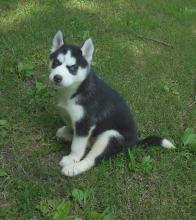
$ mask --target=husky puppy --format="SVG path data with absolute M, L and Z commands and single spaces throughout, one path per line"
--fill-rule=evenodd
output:
M 137 128 L 135 122 L 128 106 L 116 91 L 115 91 L 96 75 L 91 66 L 94 49 L 93 43 L 91 39 L 87 39 L 81 47 L 64 43 L 62 31 L 58 31 L 54 38 L 50 58 L 50 64 L 51 72 L 49 78 L 58 88 L 59 92 L 59 101 L 58 106 L 61 113 L 62 119 L 66 121 L 65 125 L 57 130 L 56 137 L 71 142 L 71 151 L 69 155 L 63 157 L 59 164 L 62 166 L 62 173 L 67 176 L 74 176 L 82 173 L 88 170 L 102 160 L 110 158 L 118 153 L 126 150 L 134 145 L 141 145 L 146 146 L 155 145 L 159 145 L 165 148 L 175 148 L 169 140 L 154 136 L 150 136 L 143 140 L 139 140 L 137 132 Z M 85 155 L 88 143 L 91 144 L 89 152 Z

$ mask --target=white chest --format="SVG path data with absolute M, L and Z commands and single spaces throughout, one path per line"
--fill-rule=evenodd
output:
M 63 117 L 65 117 L 65 121 L 67 119 L 66 115 L 68 114 L 70 119 L 71 119 L 72 125 L 77 121 L 78 121 L 83 117 L 84 113 L 84 108 L 80 105 L 76 103 L 76 99 L 70 99 L 68 100 L 59 102 L 58 106 L 60 110 L 62 118 Z

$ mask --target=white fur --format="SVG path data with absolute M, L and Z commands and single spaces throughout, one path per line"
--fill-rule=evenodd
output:
M 68 51 L 65 55 L 65 65 L 66 65 L 70 66 L 76 64 L 76 58 L 71 55 L 71 51 L 69 49 Z
M 65 55 L 61 53 L 60 53 L 57 58 L 62 64 L 65 60 Z
M 67 100 L 65 99 L 61 101 L 58 105 L 62 110 L 66 111 L 70 117 L 71 119 L 72 124 L 73 124 L 77 121 L 78 121 L 83 117 L 84 113 L 84 108 L 80 105 L 75 102 L 77 102 L 77 98 L 71 98 L 73 99 L 69 99 Z
M 93 55 L 94 50 L 94 46 L 91 38 L 90 38 L 86 40 L 83 45 L 81 49 L 82 51 L 82 53 L 85 58 L 89 64 L 91 63 Z
M 64 127 L 59 128 L 56 133 L 56 137 L 59 139 L 61 139 L 67 142 L 70 142 L 72 140 L 72 136 L 68 127 L 66 126 L 62 126 Z
M 63 39 L 63 35 L 61 31 L 58 31 L 54 37 L 53 41 L 53 45 L 52 46 L 51 52 L 53 52 L 60 48 L 64 43 Z
M 87 69 L 85 68 L 79 67 L 76 75 L 71 74 L 68 69 L 67 66 L 70 66 L 75 64 L 76 62 L 76 58 L 72 56 L 70 51 L 68 50 L 66 54 L 65 55 L 61 54 L 58 55 L 58 60 L 63 63 L 54 69 L 51 69 L 51 72 L 49 78 L 52 82 L 53 80 L 55 75 L 59 75 L 63 78 L 61 83 L 60 84 L 61 86 L 68 87 L 73 86 L 73 84 L 80 84 L 86 77 L 87 73 Z
M 95 163 L 95 159 L 104 151 L 108 144 L 111 137 L 122 138 L 121 134 L 118 131 L 114 130 L 109 130 L 104 132 L 97 137 L 97 139 L 92 147 L 92 148 L 87 155 L 83 160 L 77 163 L 73 163 L 67 166 L 64 166 L 62 170 L 62 173 L 67 176 L 75 176 L 88 170 L 92 167 L 93 167 Z
M 62 119 L 66 124 L 68 127 L 72 127 L 73 129 L 73 122 L 77 120 L 80 117 L 82 117 L 84 112 L 82 106 L 81 106 L 76 103 L 77 101 L 77 99 L 70 99 L 71 97 L 76 91 L 78 87 L 78 84 L 74 84 L 68 88 L 64 87 L 59 87 L 59 101 L 57 105 L 59 112 L 60 115 Z M 70 111 L 72 115 L 70 117 L 69 113 Z M 80 114 L 78 115 L 77 116 L 77 111 Z
M 85 152 L 88 142 L 90 136 L 91 136 L 93 129 L 94 131 L 95 126 L 92 126 L 89 131 L 88 135 L 86 137 L 82 137 L 75 135 L 74 135 L 71 147 L 71 152 L 68 156 L 64 156 L 60 162 L 60 164 L 62 167 L 71 165 L 72 164 L 76 162 L 79 162 L 83 156 L 84 156 Z
M 161 145 L 163 147 L 169 149 L 175 149 L 175 147 L 169 140 L 165 139 L 163 139 Z

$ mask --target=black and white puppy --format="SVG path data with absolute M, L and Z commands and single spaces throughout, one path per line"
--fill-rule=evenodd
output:
M 145 146 L 154 145 L 159 145 L 165 148 L 174 148 L 173 144 L 166 139 L 154 136 L 149 137 L 143 140 L 139 140 L 137 133 L 137 128 L 129 108 L 120 96 L 101 79 L 95 73 L 92 69 L 91 65 L 94 49 L 92 41 L 90 38 L 86 40 L 82 47 L 66 44 L 64 43 L 62 31 L 58 31 L 53 40 L 53 44 L 50 56 L 50 61 L 51 72 L 49 77 L 51 81 L 55 83 L 59 89 L 59 101 L 58 105 L 62 118 L 66 124 L 57 130 L 56 137 L 72 142 L 71 147 L 71 152 L 68 156 L 64 156 L 60 162 L 62 169 L 62 173 L 67 176 L 75 176 L 88 170 L 103 159 L 106 159 L 135 145 L 141 144 Z M 85 155 L 87 147 L 89 143 L 91 144 L 89 152 Z

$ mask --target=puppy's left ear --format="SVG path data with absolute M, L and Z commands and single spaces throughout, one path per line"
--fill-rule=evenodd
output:
M 94 46 L 91 38 L 90 38 L 86 40 L 81 48 L 82 53 L 88 63 L 90 64 L 92 60 L 94 50 Z
M 64 43 L 63 36 L 62 32 L 60 31 L 58 31 L 54 37 L 53 40 L 51 52 L 53 52 L 60 48 Z

